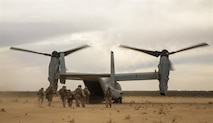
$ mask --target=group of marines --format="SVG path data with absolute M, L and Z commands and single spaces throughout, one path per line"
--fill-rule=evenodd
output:
M 75 101 L 76 107 L 80 107 L 80 104 L 83 107 L 85 107 L 85 103 L 89 103 L 90 92 L 86 86 L 85 87 L 83 90 L 81 85 L 77 85 L 79 86 L 73 92 L 70 90 L 65 87 L 67 86 L 63 86 L 58 92 L 58 93 L 60 96 L 62 103 L 63 107 L 65 107 L 67 102 L 69 107 L 72 107 L 73 100 L 75 99 Z M 43 102 L 44 98 L 45 96 L 48 102 L 48 106 L 51 106 L 53 98 L 53 94 L 55 94 L 54 90 L 53 90 L 52 86 L 50 86 L 46 89 L 45 93 L 43 88 L 40 89 L 37 94 L 38 96 L 39 107 L 40 106 L 41 106 Z M 106 105 L 107 109 L 109 104 L 110 108 L 111 108 L 111 105 L 112 99 L 111 94 L 111 90 L 108 86 L 108 88 L 105 92 L 105 97 Z

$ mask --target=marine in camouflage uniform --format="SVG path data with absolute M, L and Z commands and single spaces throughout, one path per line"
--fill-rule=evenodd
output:
M 71 90 L 68 90 L 67 94 L 67 98 L 68 106 L 71 107 L 72 107 L 72 105 L 74 97 L 73 92 L 72 94 Z
M 82 106 L 83 107 L 85 107 L 84 98 L 85 96 L 81 87 L 81 85 L 78 85 L 78 88 L 76 88 L 75 93 L 75 97 L 76 107 L 80 107 L 80 103 Z
M 112 101 L 112 97 L 111 88 L 109 86 L 105 92 L 105 99 L 106 107 L 107 109 L 109 105 L 111 109 Z
M 45 93 L 44 95 L 44 89 L 43 88 L 39 89 L 39 90 L 37 94 L 38 96 L 38 100 L 39 106 L 41 106 L 43 102 L 44 97 Z
M 52 87 L 53 86 L 49 86 L 46 90 L 46 98 L 48 101 L 48 106 L 51 106 L 53 97 L 54 91 Z
M 66 86 L 63 86 L 59 91 L 59 92 L 62 102 L 63 107 L 67 106 L 66 105 L 67 96 L 68 90 L 67 92 Z
M 86 86 L 85 87 L 83 90 L 83 91 L 85 95 L 85 102 L 88 103 L 89 103 L 90 93 L 90 92 Z

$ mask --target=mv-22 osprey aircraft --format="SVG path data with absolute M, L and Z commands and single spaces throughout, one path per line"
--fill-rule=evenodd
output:
M 131 49 L 143 52 L 157 57 L 161 56 L 159 65 L 158 66 L 159 70 L 158 72 L 154 71 L 155 72 L 137 73 L 127 73 L 117 74 L 115 73 L 114 60 L 114 56 L 112 50 L 111 53 L 111 72 L 109 73 L 98 74 L 88 73 L 76 73 L 68 72 L 66 71 L 65 62 L 65 56 L 82 49 L 89 47 L 88 45 L 84 45 L 67 51 L 61 52 L 53 51 L 52 54 L 37 52 L 29 50 L 18 48 L 12 47 L 9 49 L 21 51 L 38 54 L 48 56 L 52 57 L 51 58 L 49 65 L 49 74 L 48 79 L 50 83 L 50 86 L 52 86 L 56 92 L 57 90 L 58 84 L 58 80 L 60 80 L 60 83 L 65 84 L 67 79 L 68 80 L 83 80 L 84 83 L 88 88 L 91 93 L 90 97 L 90 101 L 91 103 L 95 103 L 102 102 L 104 98 L 104 93 L 107 88 L 110 87 L 112 91 L 112 99 L 116 102 L 122 103 L 122 92 L 120 84 L 117 81 L 143 80 L 149 80 L 158 79 L 159 81 L 160 94 L 162 95 L 166 95 L 167 91 L 167 86 L 169 74 L 169 72 L 171 68 L 171 63 L 169 59 L 169 55 L 172 54 L 187 50 L 204 46 L 206 46 L 209 44 L 204 43 L 196 45 L 173 52 L 169 52 L 166 50 L 161 51 L 163 52 L 155 51 L 150 51 L 131 47 L 122 45 L 119 46 L 121 47 Z

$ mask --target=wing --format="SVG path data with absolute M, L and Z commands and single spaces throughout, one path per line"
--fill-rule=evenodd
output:
M 145 73 L 130 73 L 116 74 L 115 77 L 116 81 L 121 81 L 136 80 L 148 80 L 159 79 L 159 77 L 158 72 L 147 72 Z
M 121 81 L 138 80 L 150 80 L 157 79 L 159 78 L 158 73 L 159 72 L 149 72 L 145 73 L 129 73 L 115 74 L 115 80 L 117 81 Z M 67 79 L 72 80 L 81 80 L 92 81 L 96 81 L 100 79 L 98 78 L 109 77 L 110 77 L 110 74 L 109 73 L 103 74 L 96 74 L 80 73 L 64 73 L 66 74 L 61 74 L 61 76 Z
M 92 81 L 96 81 L 100 78 L 105 77 L 110 77 L 110 74 L 97 74 L 83 73 L 63 73 L 65 74 L 60 74 L 61 76 L 67 79 L 72 80 L 81 80 Z

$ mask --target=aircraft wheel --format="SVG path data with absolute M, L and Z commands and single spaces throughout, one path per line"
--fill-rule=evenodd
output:
M 119 98 L 119 103 L 122 103 L 122 97 Z
M 113 101 L 113 103 L 122 103 L 122 97 L 119 97 L 119 98 Z

